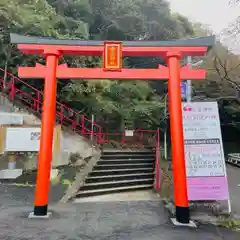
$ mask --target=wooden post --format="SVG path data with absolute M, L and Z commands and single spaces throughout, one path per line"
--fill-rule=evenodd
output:
M 59 51 L 54 52 L 46 53 L 46 74 L 44 88 L 44 98 L 42 118 L 41 132 L 40 145 L 40 149 L 38 161 L 38 168 L 36 188 L 35 198 L 34 215 L 39 216 L 43 216 L 47 215 L 48 205 L 48 197 L 50 185 L 50 176 L 52 156 L 52 152 L 53 138 L 54 128 L 56 109 L 56 94 L 57 88 L 56 71 L 58 63 Z
M 188 202 L 187 189 L 186 170 L 185 165 L 184 142 L 182 119 L 181 91 L 180 86 L 180 53 L 169 53 L 167 56 L 168 61 L 169 73 L 169 81 L 168 85 L 169 99 L 170 125 L 171 134 L 172 154 L 173 175 L 174 183 L 174 194 L 176 209 L 176 220 L 179 222 L 184 224 L 189 223 L 189 213 Z

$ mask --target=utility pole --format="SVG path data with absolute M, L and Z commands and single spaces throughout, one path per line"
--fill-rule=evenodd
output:
M 187 102 L 191 102 L 192 96 L 192 84 L 191 80 L 187 80 Z M 187 65 L 188 63 L 191 68 L 192 66 L 192 58 L 191 56 L 187 56 L 186 63 L 187 61 Z
M 192 100 L 192 80 L 187 80 L 187 102 L 191 102 Z M 199 67 L 203 62 L 203 60 L 198 61 L 198 62 L 193 64 L 192 61 L 192 57 L 190 56 L 189 55 L 186 59 L 186 64 L 187 64 L 191 67 L 189 68 L 195 67 Z

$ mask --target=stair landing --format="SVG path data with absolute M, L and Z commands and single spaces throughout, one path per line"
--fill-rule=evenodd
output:
M 142 190 L 140 191 L 128 192 L 116 193 L 103 195 L 90 197 L 80 198 L 76 198 L 73 202 L 73 203 L 92 202 L 108 202 L 127 201 L 159 201 L 159 198 L 156 193 L 153 192 L 153 190 Z

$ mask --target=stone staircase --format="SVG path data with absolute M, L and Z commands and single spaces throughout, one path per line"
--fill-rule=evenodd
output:
M 154 179 L 155 153 L 151 151 L 118 151 L 104 150 L 102 154 L 101 158 L 94 167 L 91 173 L 90 173 L 85 181 L 85 184 L 80 188 L 78 193 L 76 194 L 76 198 L 82 198 L 101 195 L 113 193 L 141 190 L 153 188 Z

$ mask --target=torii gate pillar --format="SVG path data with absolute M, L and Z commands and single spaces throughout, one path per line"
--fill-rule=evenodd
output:
M 38 169 L 36 186 L 38 186 L 36 189 L 35 196 L 34 215 L 38 216 L 47 215 L 48 205 L 48 198 L 51 167 L 53 138 L 56 113 L 56 97 L 57 87 L 56 72 L 58 64 L 58 59 L 60 55 L 60 51 L 45 51 L 46 61 L 46 73 L 44 85 L 44 99 L 42 115 L 41 131 L 40 144 L 40 149 L 38 161 Z
M 181 57 L 179 53 L 173 53 L 169 52 L 167 55 L 167 59 L 169 70 L 169 79 L 168 86 L 169 102 L 170 124 L 172 155 L 173 181 L 174 179 L 174 196 L 176 208 L 176 220 L 181 223 L 189 223 L 189 218 L 188 197 L 187 193 L 186 170 L 185 162 L 184 143 L 182 116 L 181 94 L 180 83 L 181 83 L 180 76 L 180 59 Z

